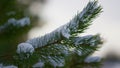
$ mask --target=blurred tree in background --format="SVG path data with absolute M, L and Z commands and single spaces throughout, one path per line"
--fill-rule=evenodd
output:
M 29 1 L 30 2 L 33 0 L 25 0 L 26 2 L 26 3 L 22 1 L 24 0 L 2 0 L 0 3 L 0 62 L 4 61 L 8 61 L 13 59 L 13 55 L 16 51 L 16 45 L 21 42 L 27 40 L 27 34 L 30 29 L 35 25 L 37 24 L 36 21 L 38 21 L 38 17 L 36 16 L 29 15 L 31 14 L 29 13 L 28 9 L 30 5 Z

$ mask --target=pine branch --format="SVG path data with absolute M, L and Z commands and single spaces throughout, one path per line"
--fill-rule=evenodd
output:
M 101 9 L 102 9 L 100 5 L 98 5 L 97 1 L 92 1 L 90 2 L 89 2 L 87 6 L 83 9 L 83 11 L 75 16 L 70 22 L 65 25 L 64 25 L 52 32 L 48 34 L 47 34 L 44 36 L 32 39 L 25 42 L 26 44 L 30 44 L 30 48 L 32 46 L 35 48 L 43 48 L 41 47 L 52 45 L 54 42 L 54 44 L 60 42 L 65 39 L 70 39 L 68 38 L 76 36 L 79 32 L 80 33 L 84 32 L 84 30 L 88 28 L 88 27 L 91 23 L 94 18 L 98 16 L 101 11 Z M 18 53 L 25 52 L 30 52 L 28 51 L 21 51 L 20 49 L 24 47 L 26 47 L 26 45 L 18 45 L 17 53 L 18 51 Z M 28 48 L 24 50 L 29 50 Z

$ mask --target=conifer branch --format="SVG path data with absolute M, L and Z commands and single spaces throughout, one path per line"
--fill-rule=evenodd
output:
M 73 37 L 80 33 L 84 32 L 84 30 L 88 28 L 88 27 L 91 23 L 93 19 L 99 15 L 100 12 L 101 14 L 101 9 L 102 9 L 100 5 L 99 6 L 97 1 L 90 1 L 87 5 L 83 10 L 82 12 L 77 14 L 70 22 L 65 25 L 64 25 L 50 33 L 49 33 L 44 36 L 32 39 L 25 42 L 25 43 L 29 43 L 30 44 L 35 48 L 40 48 L 44 46 L 52 45 L 53 43 L 57 43 L 65 39 L 70 39 L 68 38 Z M 18 45 L 18 50 L 19 50 L 21 45 Z M 21 53 L 18 51 L 17 51 L 17 52 Z M 24 46 L 26 46 L 25 44 Z

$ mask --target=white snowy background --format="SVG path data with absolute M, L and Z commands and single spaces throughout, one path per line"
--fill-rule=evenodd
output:
M 108 52 L 114 51 L 113 52 L 117 53 L 117 55 L 120 55 L 119 53 L 120 45 L 119 40 L 120 42 L 119 34 L 120 36 L 120 29 L 119 31 L 120 27 L 119 28 L 120 24 L 120 15 L 119 11 L 120 13 L 120 7 L 119 9 L 120 4 L 120 0 L 99 0 L 99 2 L 103 7 L 103 12 L 98 18 L 94 20 L 92 25 L 90 27 L 86 32 L 84 35 L 91 34 L 93 34 L 100 33 L 103 38 L 104 38 L 105 42 L 103 46 L 100 50 L 100 51 L 95 54 L 95 55 L 102 56 Z M 48 1 L 44 9 L 44 12 L 42 14 L 47 23 L 41 28 L 42 27 L 37 27 L 32 29 L 29 34 L 29 39 L 32 38 L 36 37 L 41 36 L 50 32 L 54 30 L 58 27 L 68 22 L 74 17 L 77 12 L 79 12 L 85 7 L 89 0 L 46 0 Z

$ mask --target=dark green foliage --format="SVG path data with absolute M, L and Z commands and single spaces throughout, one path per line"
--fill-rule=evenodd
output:
M 31 27 L 31 25 L 27 26 L 27 25 L 23 27 L 13 26 L 12 24 L 7 26 L 6 28 L 2 29 L 1 28 L 2 27 L 7 25 L 9 19 L 14 18 L 17 20 L 21 19 L 22 18 L 26 17 L 24 13 L 24 10 L 21 10 L 21 8 L 18 8 L 17 5 L 17 0 L 4 0 L 0 1 L 0 62 L 7 61 L 9 61 L 13 59 L 13 56 L 15 53 L 18 42 L 19 43 L 26 40 L 27 38 L 27 33 L 28 31 Z

